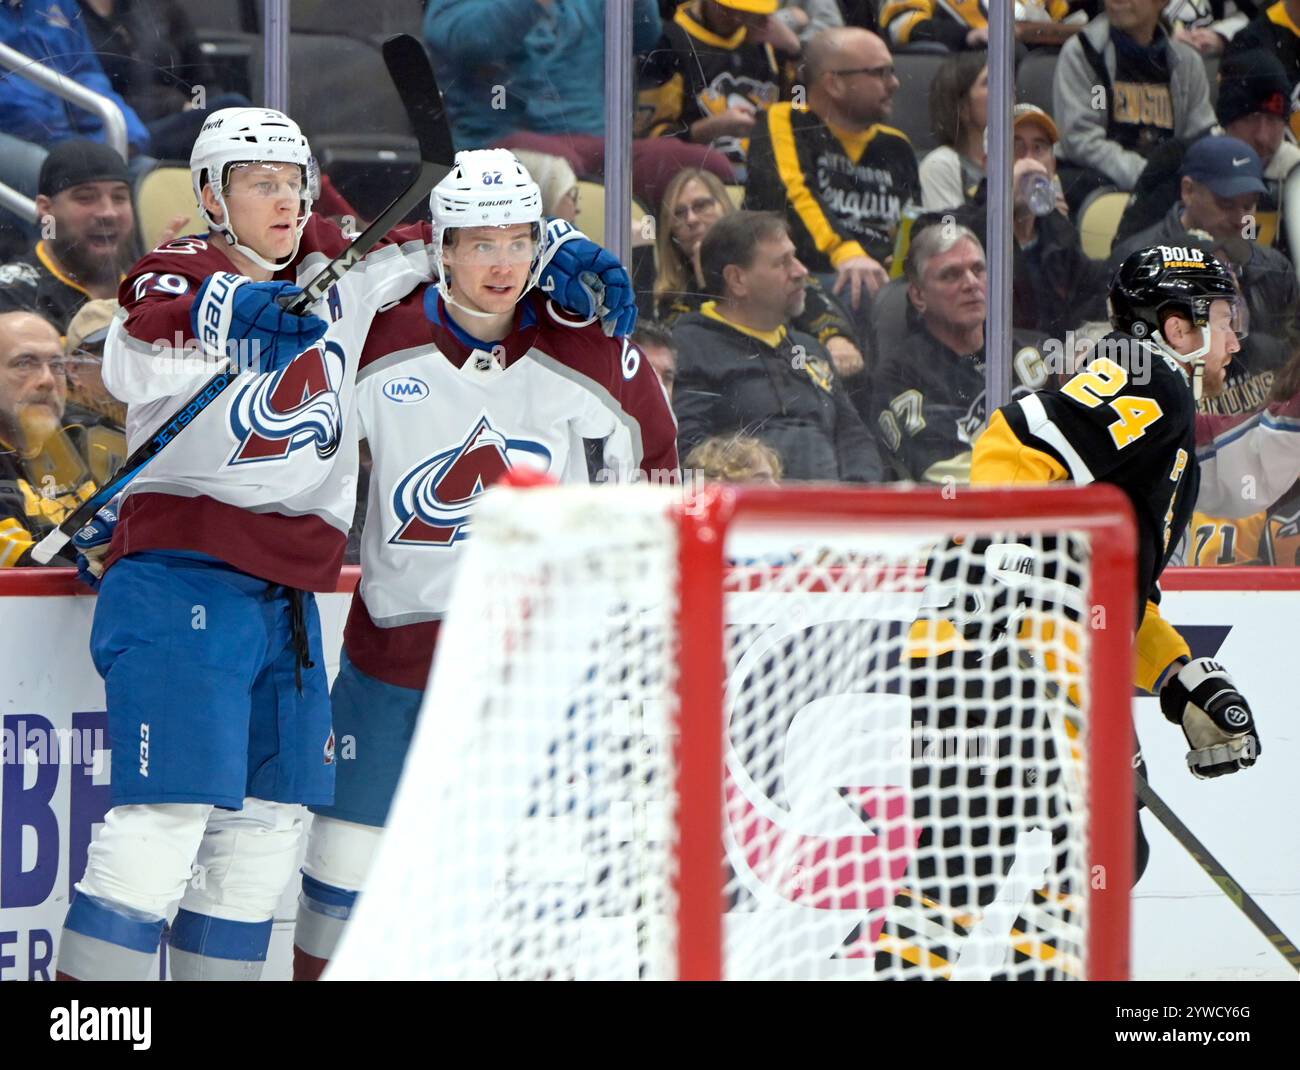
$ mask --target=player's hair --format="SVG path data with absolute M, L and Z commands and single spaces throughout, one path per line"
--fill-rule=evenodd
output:
M 711 172 L 692 167 L 678 172 L 669 182 L 662 199 L 656 235 L 656 251 L 659 268 L 652 290 L 657 307 L 665 295 L 689 292 L 696 284 L 693 274 L 693 267 L 672 238 L 671 222 L 674 209 L 683 188 L 691 181 L 701 182 L 719 202 L 724 216 L 733 213 L 736 209 L 722 181 Z
M 906 277 L 911 285 L 921 286 L 929 262 L 934 256 L 949 252 L 960 240 L 967 239 L 973 241 L 982 254 L 984 250 L 980 238 L 967 227 L 947 221 L 942 221 L 926 227 L 918 233 L 913 233 L 904 266 Z
M 705 292 L 714 297 L 725 297 L 724 269 L 729 265 L 750 266 L 758 242 L 789 234 L 788 225 L 784 218 L 774 213 L 741 210 L 720 219 L 703 239 L 699 256 Z
M 631 341 L 640 347 L 647 344 L 666 348 L 676 354 L 678 347 L 669 329 L 665 325 L 654 320 L 639 320 L 631 336 Z
M 777 451 L 756 438 L 737 433 L 711 437 L 697 445 L 686 458 L 685 468 L 702 472 L 704 478 L 730 482 L 744 482 L 751 479 L 765 461 L 779 481 L 784 473 L 783 463 Z
M 987 54 L 982 51 L 961 52 L 944 62 L 935 74 L 930 86 L 929 107 L 931 129 L 940 145 L 955 146 L 961 129 L 961 107 L 987 63 Z

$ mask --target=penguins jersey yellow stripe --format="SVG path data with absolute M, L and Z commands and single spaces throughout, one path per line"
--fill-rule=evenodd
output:
M 971 485 L 1038 484 L 1069 481 L 1069 473 L 1056 459 L 1019 441 L 1000 410 L 993 415 L 986 431 L 976 440 L 971 472 Z M 1154 602 L 1148 601 L 1146 613 L 1136 636 L 1135 682 L 1146 691 L 1152 691 L 1165 669 L 1180 656 L 1191 656 L 1186 642 L 1160 614 Z
M 859 242 L 841 239 L 810 189 L 798 159 L 792 120 L 792 105 L 783 102 L 775 104 L 768 110 L 767 119 L 770 125 L 774 159 L 789 202 L 812 237 L 818 250 L 829 254 L 834 265 L 850 257 L 867 255 Z
M 34 538 L 15 518 L 7 517 L 0 521 L 0 568 L 14 567 L 24 553 L 34 545 Z
M 1218 566 L 1272 564 L 1267 558 L 1266 535 L 1268 524 L 1268 513 L 1262 512 L 1238 519 L 1215 518 L 1199 512 L 1194 513 L 1190 531 L 1187 564 L 1195 566 Z
M 987 428 L 976 440 L 971 466 L 970 481 L 972 485 L 1039 484 L 1070 480 L 1069 473 L 1053 456 L 1020 442 L 1000 410 L 994 413 Z

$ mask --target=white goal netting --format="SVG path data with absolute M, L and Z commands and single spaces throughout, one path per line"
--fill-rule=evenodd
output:
M 478 510 L 414 741 L 375 867 L 329 978 L 672 978 L 687 944 L 713 937 L 680 925 L 684 898 L 714 898 L 721 918 L 720 973 L 727 978 L 1014 979 L 1086 977 L 1089 921 L 1089 674 L 1106 607 L 1090 603 L 1090 534 L 1051 523 L 999 533 L 956 521 L 949 530 L 906 521 L 848 522 L 808 509 L 747 524 L 742 514 L 724 535 L 725 568 L 679 576 L 679 495 L 653 487 L 490 491 Z M 682 716 L 722 732 L 721 814 L 689 812 L 678 805 Z M 718 883 L 698 889 L 678 882 L 677 841 L 695 821 L 716 832 Z M 681 659 L 702 654 L 725 662 L 725 694 L 677 694 Z M 717 636 L 682 611 L 683 588 L 720 594 L 727 623 Z

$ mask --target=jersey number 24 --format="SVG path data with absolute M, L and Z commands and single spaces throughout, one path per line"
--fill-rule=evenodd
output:
M 1086 370 L 1077 374 L 1062 387 L 1062 392 L 1088 408 L 1096 408 L 1106 402 L 1117 415 L 1117 419 L 1108 426 L 1108 430 L 1118 449 L 1122 449 L 1143 436 L 1149 426 L 1158 420 L 1163 414 L 1160 404 L 1152 398 L 1126 395 L 1117 396 L 1128 382 L 1128 373 L 1119 364 L 1107 357 L 1101 357 L 1092 361 Z

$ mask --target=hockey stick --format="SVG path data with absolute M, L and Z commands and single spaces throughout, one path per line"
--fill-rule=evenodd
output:
M 1181 820 L 1154 790 L 1140 770 L 1134 768 L 1134 779 L 1137 796 L 1144 806 L 1151 812 L 1215 883 L 1295 970 L 1300 971 L 1300 949 L 1264 911 L 1248 892 L 1229 874 L 1226 869 Z M 1019 651 L 1018 658 L 1022 668 L 1033 668 L 1037 665 L 1026 651 Z M 1062 690 L 1054 681 L 1048 680 L 1045 687 L 1049 697 L 1056 699 Z M 1078 721 L 1067 714 L 1067 718 L 1080 728 Z
M 453 144 L 436 80 L 423 46 L 413 36 L 402 34 L 384 41 L 383 58 L 419 141 L 420 167 L 414 180 L 346 250 L 331 261 L 284 307 L 295 314 L 303 313 L 400 222 L 423 199 L 450 168 L 454 158 Z M 110 501 L 236 380 L 238 374 L 229 363 L 200 386 L 141 446 L 131 453 L 108 481 L 32 549 L 32 560 L 46 565 L 97 512 Z
M 1139 798 L 1218 886 L 1284 958 L 1292 968 L 1300 972 L 1300 953 L 1294 941 L 1287 937 L 1243 887 L 1234 880 L 1225 868 L 1195 836 L 1153 789 L 1139 771 L 1135 770 L 1134 775 Z

